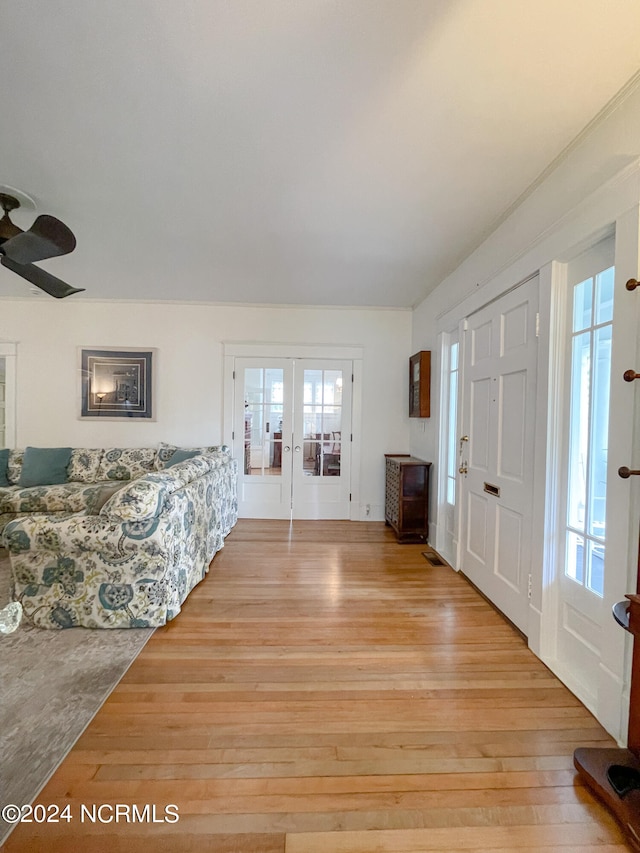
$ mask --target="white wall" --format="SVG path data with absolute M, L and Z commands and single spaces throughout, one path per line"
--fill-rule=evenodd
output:
M 399 310 L 250 307 L 192 304 L 79 301 L 35 297 L 22 300 L 0 299 L 0 341 L 17 341 L 17 446 L 145 446 L 167 441 L 186 445 L 220 443 L 223 437 L 223 342 L 313 343 L 363 346 L 363 421 L 360 500 L 362 505 L 371 504 L 371 519 L 383 519 L 385 452 L 407 452 L 409 439 L 407 365 L 410 354 L 411 312 Z M 79 415 L 77 347 L 98 348 L 102 346 L 127 347 L 157 347 L 156 422 L 81 421 Z

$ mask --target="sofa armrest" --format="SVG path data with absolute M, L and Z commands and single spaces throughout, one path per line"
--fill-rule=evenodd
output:
M 166 526 L 159 517 L 142 520 L 122 521 L 98 515 L 88 516 L 83 513 L 73 514 L 41 515 L 27 516 L 8 522 L 3 531 L 2 541 L 5 548 L 14 556 L 28 552 L 55 555 L 76 555 L 92 553 L 101 553 L 118 563 L 128 555 L 142 549 L 149 553 L 162 553 L 166 547 L 165 540 Z

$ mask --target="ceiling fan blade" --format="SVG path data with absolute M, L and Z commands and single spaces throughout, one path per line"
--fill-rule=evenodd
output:
M 48 258 L 69 253 L 76 247 L 76 240 L 74 235 L 66 225 L 55 217 L 47 215 L 40 215 L 36 219 L 31 228 L 5 241 L 0 251 L 13 261 L 23 265 Z
M 8 257 L 2 256 L 0 259 L 1 264 L 52 296 L 59 299 L 86 290 L 83 288 L 74 288 L 42 269 L 32 264 L 18 264 Z

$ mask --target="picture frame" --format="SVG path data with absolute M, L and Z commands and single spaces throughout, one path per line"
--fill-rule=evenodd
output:
M 154 387 L 156 348 L 122 348 L 110 347 L 90 348 L 80 347 L 79 352 L 80 399 L 80 419 L 140 420 L 155 421 L 154 402 Z
M 410 357 L 409 370 L 409 418 L 430 418 L 430 395 L 431 351 L 420 351 Z

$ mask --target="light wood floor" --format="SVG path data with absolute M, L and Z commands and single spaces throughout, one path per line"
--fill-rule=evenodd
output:
M 419 545 L 398 545 L 383 523 L 315 522 L 289 523 L 240 520 L 204 581 L 193 591 L 179 617 L 153 637 L 37 800 L 71 806 L 72 823 L 16 828 L 5 847 L 7 853 L 22 851 L 217 853 L 414 853 L 421 851 L 545 851 L 609 853 L 628 850 L 614 821 L 575 777 L 571 755 L 577 746 L 611 744 L 611 740 L 575 697 L 529 652 L 523 639 L 458 575 L 447 567 L 429 567 Z M 178 823 L 79 824 L 80 804 L 156 804 L 158 820 L 168 803 L 179 806 Z

